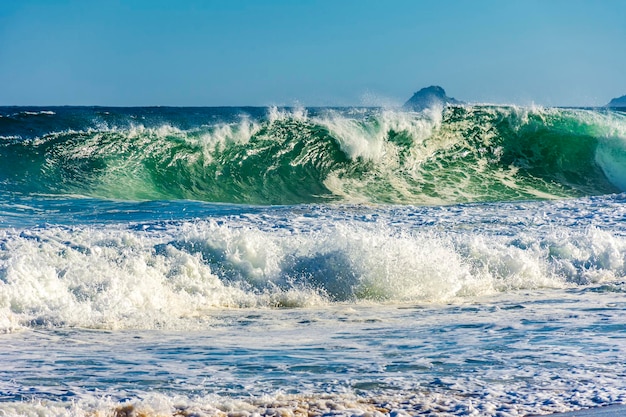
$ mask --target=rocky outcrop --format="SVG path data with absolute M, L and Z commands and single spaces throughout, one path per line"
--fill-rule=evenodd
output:
M 429 87 L 423 88 L 417 92 L 404 104 L 403 108 L 415 111 L 419 111 L 436 106 L 444 106 L 450 104 L 456 105 L 457 104 L 464 104 L 463 102 L 447 96 L 444 89 L 439 86 L 431 86 Z
M 605 107 L 615 107 L 626 108 L 626 95 L 620 97 L 612 99 Z

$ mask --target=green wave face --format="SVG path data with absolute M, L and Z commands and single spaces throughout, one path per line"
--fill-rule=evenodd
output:
M 93 129 L 52 133 L 28 141 L 6 140 L 0 147 L 0 185 L 6 192 L 68 194 L 131 200 L 183 199 L 250 204 L 289 204 L 328 201 L 409 204 L 444 204 L 467 202 L 574 197 L 623 191 L 626 186 L 626 119 L 622 113 L 581 110 L 542 109 L 474 106 L 470 107 L 448 107 L 441 112 L 412 113 L 377 110 L 360 112 L 330 111 L 312 117 L 300 112 L 271 111 L 267 117 L 257 120 L 243 118 L 237 123 L 218 123 L 185 131 L 166 125 L 156 128 Z
M 141 128 L 123 131 L 100 131 L 59 133 L 30 142 L 10 144 L 2 149 L 2 158 L 9 162 L 2 167 L 2 175 L 11 180 L 5 186 L 32 192 L 72 194 L 128 200 L 190 199 L 218 202 L 261 204 L 286 204 L 318 201 L 332 196 L 323 182 L 332 170 L 350 162 L 339 145 L 321 126 L 291 118 L 255 125 L 242 124 L 189 131 L 182 131 L 169 127 L 154 129 Z
M 429 135 L 420 137 L 405 130 L 388 129 L 383 146 L 388 157 L 383 163 L 378 163 L 359 177 L 345 178 L 339 182 L 341 191 L 347 195 L 363 195 L 367 201 L 416 204 L 442 204 L 463 202 L 492 201 L 574 197 L 620 192 L 619 182 L 611 180 L 596 157 L 598 146 L 619 147 L 625 142 L 615 129 L 624 129 L 624 117 L 580 111 L 552 110 L 530 110 L 511 108 L 477 107 L 451 107 L 444 111 L 441 122 L 434 125 Z

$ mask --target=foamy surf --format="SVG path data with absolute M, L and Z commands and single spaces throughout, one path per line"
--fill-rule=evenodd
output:
M 280 208 L 252 210 L 249 214 L 212 215 L 212 219 L 80 226 L 54 226 L 0 230 L 2 245 L 0 300 L 1 321 L 6 332 L 15 327 L 62 326 L 115 329 L 126 328 L 189 328 L 210 325 L 212 310 L 222 308 L 310 307 L 338 303 L 448 303 L 523 289 L 558 288 L 614 281 L 626 276 L 626 236 L 609 228 L 598 227 L 597 223 L 622 210 L 620 200 L 610 199 L 591 216 L 577 209 L 575 202 L 508 205 L 510 213 L 499 218 L 480 206 L 417 209 L 349 207 L 323 214 L 315 207 L 302 206 L 295 211 Z M 568 226 L 573 222 L 580 224 L 575 228 Z M 207 204 L 205 214 L 213 209 Z
M 144 415 L 148 416 L 203 415 L 211 416 L 332 415 L 342 416 L 423 415 L 463 416 L 468 415 L 515 416 L 549 413 L 626 402 L 623 384 L 625 346 L 615 342 L 615 329 L 623 329 L 624 295 L 598 286 L 583 291 L 559 290 L 527 291 L 452 305 L 358 306 L 333 305 L 321 308 L 289 310 L 221 310 L 214 315 L 215 325 L 211 330 L 179 331 L 87 331 L 83 329 L 34 330 L 17 333 L 0 347 L 2 369 L 15 377 L 0 384 L 3 400 L 0 409 L 8 415 Z

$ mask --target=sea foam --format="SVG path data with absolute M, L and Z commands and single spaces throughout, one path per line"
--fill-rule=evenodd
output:
M 265 219 L 255 216 L 239 219 L 210 219 L 128 227 L 114 226 L 47 227 L 24 230 L 0 230 L 3 249 L 0 264 L 0 322 L 6 331 L 22 326 L 74 326 L 100 328 L 184 328 L 211 323 L 213 308 L 245 308 L 304 307 L 337 303 L 441 303 L 523 289 L 552 288 L 613 281 L 625 275 L 626 239 L 609 231 L 588 227 L 578 230 L 555 226 L 535 232 L 521 232 L 512 237 L 482 232 L 457 233 L 466 227 L 444 231 L 437 227 L 417 230 L 396 215 L 397 227 L 382 218 L 378 221 L 333 220 L 299 218 Z

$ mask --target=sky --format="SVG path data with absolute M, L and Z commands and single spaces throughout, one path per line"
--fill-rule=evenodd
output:
M 626 1 L 618 0 L 376 0 L 57 0 L 1 0 L 0 5 L 0 105 L 215 106 L 255 106 L 278 105 L 329 106 L 400 105 L 416 91 L 431 84 L 444 87 L 448 95 L 467 102 L 555 106 L 592 106 L 605 104 L 612 98 L 626 94 Z

